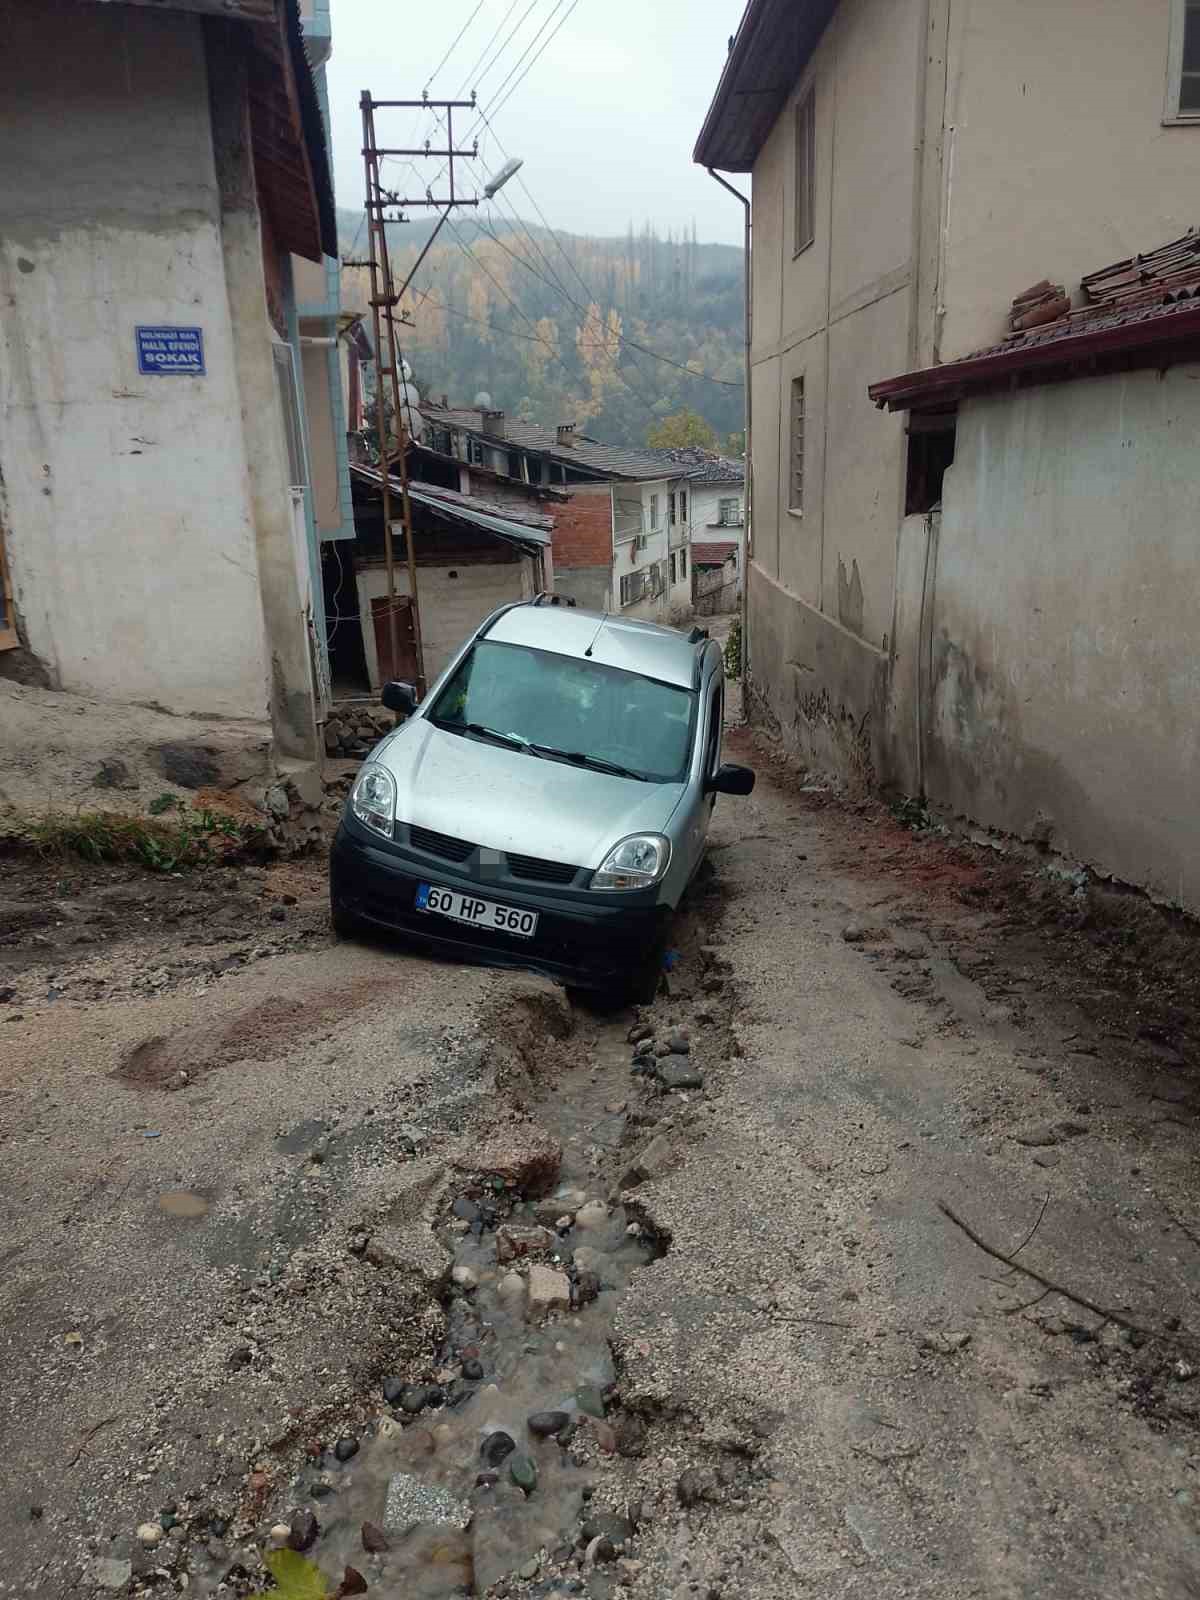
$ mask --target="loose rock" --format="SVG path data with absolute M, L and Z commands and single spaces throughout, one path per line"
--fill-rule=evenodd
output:
M 527 1418 L 527 1425 L 532 1433 L 541 1437 L 548 1437 L 559 1434 L 569 1421 L 569 1414 L 563 1411 L 554 1410 L 534 1413 Z
M 702 1075 L 693 1067 L 667 1062 L 660 1066 L 658 1073 L 659 1080 L 667 1090 L 697 1090 L 703 1087 L 704 1080 Z
M 502 1430 L 496 1430 L 488 1435 L 484 1440 L 480 1450 L 481 1458 L 487 1467 L 492 1468 L 498 1467 L 516 1448 L 516 1444 L 510 1435 Z
M 697 1468 L 688 1468 L 681 1474 L 676 1487 L 677 1498 L 682 1506 L 690 1507 L 700 1503 L 708 1497 L 708 1486 L 702 1473 Z
M 566 1274 L 535 1263 L 530 1267 L 527 1287 L 529 1316 L 535 1318 L 557 1309 L 564 1309 L 570 1306 L 570 1283 Z
M 496 1236 L 497 1260 L 503 1263 L 551 1249 L 556 1242 L 555 1235 L 543 1226 L 524 1226 L 506 1223 L 498 1229 Z
M 508 1464 L 509 1473 L 513 1482 L 527 1493 L 531 1493 L 537 1485 L 537 1472 L 536 1465 L 530 1457 L 522 1452 L 515 1452 L 509 1457 Z
M 91 1564 L 91 1573 L 93 1581 L 100 1587 L 111 1590 L 122 1590 L 129 1584 L 132 1574 L 132 1564 L 130 1560 L 107 1557 L 96 1557 Z
M 290 1548 L 301 1553 L 310 1549 L 317 1539 L 320 1529 L 316 1516 L 310 1510 L 301 1509 L 294 1512 L 290 1524 L 290 1531 L 287 1543 Z
M 346 1463 L 358 1453 L 359 1447 L 359 1441 L 352 1437 L 346 1436 L 338 1439 L 334 1447 L 334 1455 L 339 1462 Z
M 136 1536 L 140 1544 L 145 1548 L 153 1548 L 161 1542 L 164 1532 L 160 1524 L 147 1522 L 138 1527 Z
M 383 1529 L 373 1522 L 366 1521 L 361 1526 L 361 1542 L 366 1553 L 377 1554 L 389 1552 L 391 1546 L 386 1534 Z

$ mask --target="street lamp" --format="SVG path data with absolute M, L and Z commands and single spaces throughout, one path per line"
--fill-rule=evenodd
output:
M 487 183 L 482 191 L 484 196 L 490 200 L 520 169 L 523 165 L 523 158 L 510 158 L 493 176 Z

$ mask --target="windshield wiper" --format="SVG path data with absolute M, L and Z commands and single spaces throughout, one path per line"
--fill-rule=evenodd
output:
M 512 749 L 526 752 L 530 747 L 528 743 L 515 735 L 502 732 L 476 722 L 460 723 L 442 719 L 432 719 L 437 727 L 447 731 L 473 735 L 479 738 L 487 739 Z
M 537 755 L 553 759 L 560 759 L 576 765 L 585 766 L 614 775 L 641 781 L 648 781 L 644 774 L 623 766 L 583 752 L 571 752 L 532 742 L 526 747 Z

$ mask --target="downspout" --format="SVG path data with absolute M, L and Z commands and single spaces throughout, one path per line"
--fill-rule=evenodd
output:
M 752 310 L 751 245 L 752 237 L 751 200 L 709 167 L 707 173 L 742 204 L 744 209 L 744 410 L 745 432 L 744 470 L 745 484 L 745 529 L 741 611 L 742 667 L 743 686 L 748 682 L 750 662 L 750 639 L 748 625 L 748 599 L 753 538 L 752 506 L 753 498 L 751 367 Z

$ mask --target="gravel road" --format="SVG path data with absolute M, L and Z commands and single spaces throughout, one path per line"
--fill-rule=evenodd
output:
M 320 861 L 167 878 L 8 859 L 0 864 L 0 1260 L 0 1593 L 25 1596 L 258 1592 L 262 1553 L 311 1512 L 332 1588 L 352 1547 L 371 1595 L 479 1594 L 780 1600 L 787 1596 L 1186 1597 L 1200 1593 L 1196 1547 L 1200 1340 L 1193 935 L 1145 910 L 1121 924 L 1035 862 L 955 841 L 796 779 L 739 729 L 730 752 L 760 768 L 755 796 L 718 809 L 710 875 L 681 917 L 667 991 L 641 1015 L 588 1012 L 538 980 L 428 962 L 396 950 L 334 942 L 326 929 Z M 364 1551 L 358 1523 L 383 1521 L 388 1451 L 403 1448 L 406 1468 L 472 1507 L 473 1525 L 442 1558 L 414 1533 Z M 555 1439 L 518 1440 L 525 1481 L 475 1485 L 477 1442 L 503 1418 L 564 1406 L 569 1420 Z M 500 1537 L 525 1497 L 541 1496 L 533 1546 Z M 578 1345 L 580 1392 L 562 1387 Z

